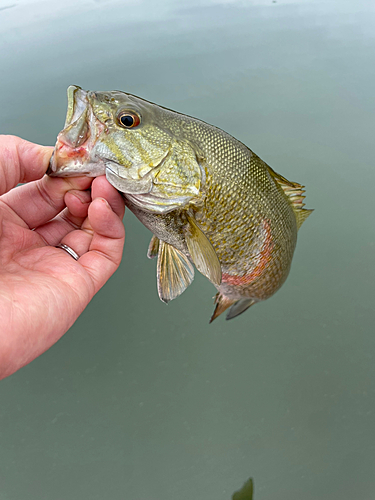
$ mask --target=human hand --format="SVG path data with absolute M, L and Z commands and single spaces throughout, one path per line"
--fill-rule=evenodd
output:
M 36 145 L 13 136 L 0 136 L 0 379 L 9 375 L 34 359 L 54 344 L 70 327 L 82 312 L 94 295 L 105 283 L 118 267 L 121 260 L 125 234 L 122 219 L 124 212 L 124 203 L 120 195 L 106 180 L 104 175 L 93 180 L 87 177 L 67 178 L 51 178 L 45 175 L 53 148 Z M 80 256 L 77 261 L 65 251 L 55 246 L 61 243 L 66 244 Z M 25 184 L 15 188 L 19 182 Z M 91 192 L 86 190 L 91 186 Z

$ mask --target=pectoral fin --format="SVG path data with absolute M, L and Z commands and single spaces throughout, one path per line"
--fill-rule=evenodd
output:
M 221 266 L 219 260 L 213 247 L 209 240 L 198 226 L 196 222 L 192 217 L 188 216 L 189 227 L 186 233 L 185 238 L 189 252 L 196 268 L 213 283 L 220 286 L 222 275 Z
M 153 259 L 157 257 L 158 255 L 159 248 L 159 244 L 160 240 L 154 235 L 153 235 L 150 242 L 147 253 L 147 256 L 149 259 Z
M 160 298 L 163 302 L 167 303 L 177 297 L 190 285 L 194 278 L 194 268 L 186 256 L 172 246 L 160 240 L 159 245 L 157 268 L 157 279 L 158 293 Z

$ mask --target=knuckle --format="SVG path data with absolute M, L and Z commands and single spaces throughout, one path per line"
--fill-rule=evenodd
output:
M 44 179 L 40 179 L 42 180 L 36 182 L 36 186 L 38 193 L 43 200 L 49 205 L 53 208 L 56 209 L 60 208 L 61 202 L 61 200 L 59 199 L 54 198 L 49 192 L 44 181 Z

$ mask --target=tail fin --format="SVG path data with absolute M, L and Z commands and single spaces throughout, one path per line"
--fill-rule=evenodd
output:
M 244 298 L 246 299 L 242 299 L 238 300 L 235 304 L 233 304 L 231 308 L 227 314 L 226 319 L 229 320 L 234 318 L 246 311 L 249 307 L 256 303 L 256 301 L 252 299 L 248 298 Z
M 219 292 L 218 292 L 215 297 L 214 299 L 215 309 L 213 314 L 209 322 L 210 323 L 213 321 L 228 308 L 236 301 L 229 299 L 224 296 Z
M 247 298 L 236 300 L 226 298 L 225 296 L 218 292 L 215 297 L 215 309 L 213 314 L 210 320 L 210 323 L 215 319 L 227 309 L 231 307 L 226 317 L 227 320 L 232 319 L 246 311 L 249 307 L 253 305 L 256 301 L 252 299 Z

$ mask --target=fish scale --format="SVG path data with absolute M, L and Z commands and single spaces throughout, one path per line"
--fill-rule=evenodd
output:
M 304 190 L 300 184 L 289 181 L 274 171 L 245 145 L 220 129 L 195 118 L 170 110 L 124 92 L 87 92 L 77 87 L 69 87 L 68 92 L 68 111 L 65 129 L 59 134 L 50 168 L 50 175 L 62 176 L 86 174 L 91 175 L 106 174 L 107 178 L 123 195 L 127 206 L 154 235 L 147 254 L 151 258 L 157 257 L 157 279 L 159 296 L 165 302 L 174 299 L 190 285 L 194 276 L 194 267 L 208 278 L 218 290 L 215 300 L 216 307 L 211 321 L 229 307 L 228 319 L 233 318 L 255 303 L 270 297 L 281 287 L 288 275 L 296 243 L 298 228 L 312 211 L 303 208 Z M 75 146 L 79 143 L 81 154 L 75 156 Z M 120 120 L 126 114 L 125 126 Z

